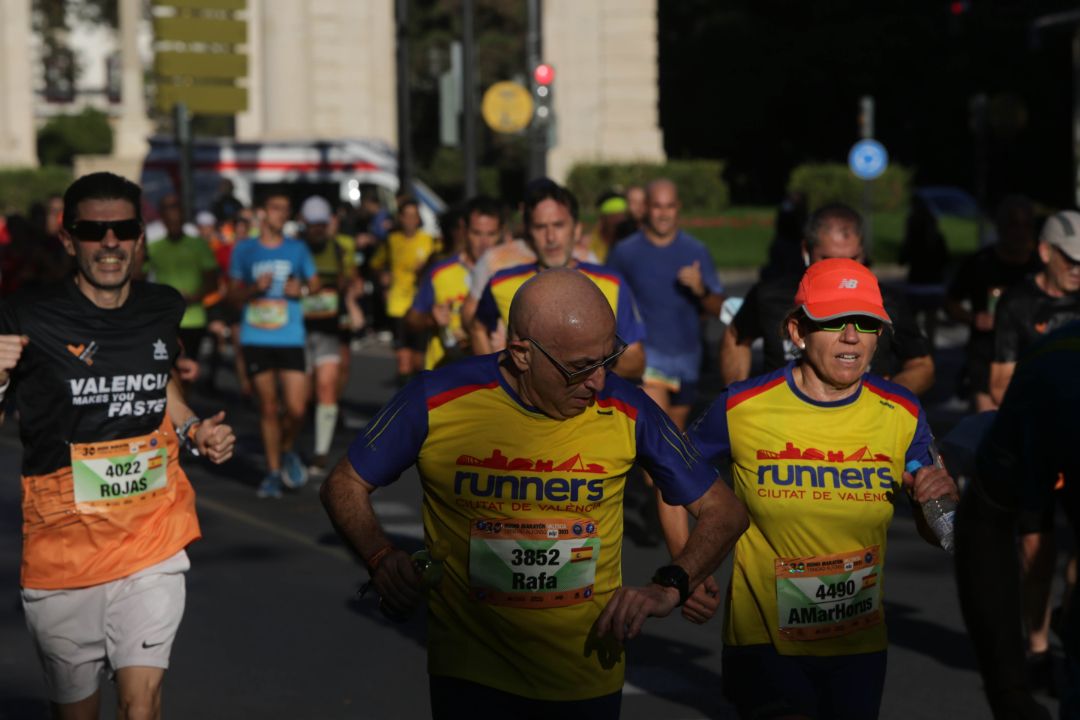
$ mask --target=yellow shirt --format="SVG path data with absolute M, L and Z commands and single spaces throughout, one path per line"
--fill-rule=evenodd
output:
M 438 250 L 438 243 L 431 235 L 419 229 L 411 238 L 398 231 L 390 233 L 385 245 L 379 248 L 371 264 L 378 270 L 388 266 L 392 278 L 387 294 L 387 315 L 396 318 L 404 317 L 412 303 L 417 287 L 417 275 L 432 254 Z

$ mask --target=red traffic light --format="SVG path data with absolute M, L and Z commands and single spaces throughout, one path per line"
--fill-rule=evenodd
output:
M 956 0 L 951 2 L 949 7 L 950 13 L 954 16 L 960 16 L 967 12 L 969 8 L 969 3 L 965 0 Z
M 541 63 L 534 68 L 533 77 L 537 85 L 542 86 L 546 86 L 551 84 L 554 78 L 554 70 L 552 66 L 545 63 Z

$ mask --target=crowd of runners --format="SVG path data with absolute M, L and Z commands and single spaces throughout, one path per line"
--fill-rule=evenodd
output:
M 530 719 L 558 713 L 618 718 L 626 664 L 624 645 L 648 619 L 675 611 L 698 624 L 723 611 L 723 693 L 743 718 L 873 718 L 881 708 L 888 642 L 884 602 L 888 529 L 896 502 L 910 502 L 921 535 L 934 547 L 944 544 L 933 507 L 961 504 L 956 531 L 962 604 L 996 717 L 1046 717 L 1031 695 L 1049 673 L 1056 506 L 1076 521 L 1077 373 L 1080 339 L 1080 212 L 1037 215 L 1031 203 L 1014 196 L 1001 203 L 995 239 L 946 277 L 937 222 L 916 205 L 903 247 L 911 269 L 906 291 L 880 286 L 865 250 L 863 217 L 845 204 L 784 207 L 762 279 L 740 300 L 727 297 L 712 252 L 680 226 L 679 188 L 668 179 L 605 191 L 586 214 L 571 191 L 546 177 L 531 181 L 513 204 L 480 195 L 447 213 L 438 232 L 423 227 L 418 201 L 403 195 L 388 209 L 368 192 L 358 206 L 284 188 L 268 192 L 250 209 L 226 192 L 188 224 L 174 195 L 161 199 L 149 227 L 139 186 L 115 175 L 95 172 L 43 203 L 35 221 L 12 215 L 0 229 L 0 397 L 22 435 L 22 603 L 57 718 L 97 718 L 102 676 L 114 676 L 122 717 L 159 717 L 162 681 L 183 612 L 187 545 L 200 537 L 192 488 L 181 468 L 184 452 L 225 463 L 237 440 L 223 411 L 200 419 L 184 400 L 193 385 L 214 389 L 230 372 L 257 409 L 264 471 L 254 493 L 278 501 L 315 478 L 332 524 L 363 561 L 387 614 L 401 617 L 426 601 L 431 704 L 435 718 L 459 717 L 463 703 Z M 934 336 L 947 320 L 971 325 L 962 387 L 973 412 L 995 412 L 965 493 L 943 465 L 921 399 L 935 384 Z M 447 549 L 441 582 L 431 591 L 416 562 L 385 535 L 370 496 L 415 466 L 422 484 L 425 545 Z M 352 357 L 360 348 L 392 342 L 399 392 L 354 436 L 343 458 L 331 456 Z M 655 489 L 655 514 L 672 559 L 643 587 L 622 584 L 623 504 L 629 482 Z M 1070 677 L 1058 693 L 1064 718 L 1080 714 L 1080 646 L 1067 598 L 1057 611 Z M 702 365 L 717 358 L 725 389 L 715 398 L 702 396 Z M 735 565 L 725 601 L 713 573 L 730 552 Z M 704 321 L 724 317 L 720 347 L 706 347 Z

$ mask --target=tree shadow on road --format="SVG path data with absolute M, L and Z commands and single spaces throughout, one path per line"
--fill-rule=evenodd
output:
M 723 700 L 721 692 L 721 674 L 699 664 L 701 660 L 714 655 L 712 651 L 664 636 L 643 634 L 632 640 L 627 653 L 627 682 L 652 695 L 693 708 L 709 718 L 736 718 L 735 710 Z M 624 704 L 632 696 L 624 695 Z M 718 643 L 715 653 L 720 650 Z
M 890 644 L 906 648 L 927 656 L 953 668 L 977 671 L 976 659 L 969 638 L 965 632 L 915 616 L 919 610 L 911 606 L 885 601 L 885 616 L 887 620 Z

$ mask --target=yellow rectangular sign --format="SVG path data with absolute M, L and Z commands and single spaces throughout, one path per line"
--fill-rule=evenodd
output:
M 157 104 L 160 109 L 168 111 L 178 102 L 184 102 L 190 112 L 211 115 L 229 115 L 247 110 L 247 89 L 224 85 L 177 85 L 159 84 L 157 88 Z
M 226 78 L 246 77 L 248 69 L 247 56 L 243 54 L 221 53 L 170 52 L 156 52 L 154 64 L 155 73 L 160 77 Z
M 206 18 L 171 17 L 154 18 L 154 27 L 155 39 L 165 41 L 238 44 L 246 43 L 247 21 Z
M 183 9 L 210 10 L 239 11 L 246 9 L 246 0 L 154 0 L 154 5 L 159 6 Z

